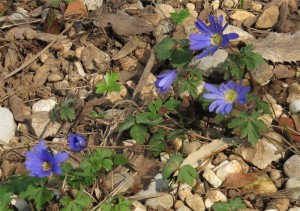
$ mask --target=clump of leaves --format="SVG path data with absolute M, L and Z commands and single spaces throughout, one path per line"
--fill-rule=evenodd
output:
M 105 80 L 106 81 L 102 83 L 98 83 L 96 86 L 96 93 L 99 94 L 106 94 L 108 92 L 120 92 L 121 88 L 121 85 L 117 83 L 118 78 L 118 74 L 116 73 L 109 73 L 107 72 L 104 78 Z
M 235 199 L 231 199 L 227 202 L 217 202 L 212 205 L 212 209 L 216 211 L 234 211 L 239 209 L 243 209 L 247 208 L 245 204 L 243 202 L 241 198 L 233 198 Z
M 254 50 L 254 46 L 251 44 L 249 45 L 244 46 L 246 47 L 241 48 L 239 52 L 236 52 L 229 54 L 227 60 L 223 63 L 222 67 L 227 69 L 229 70 L 225 73 L 224 78 L 227 79 L 231 76 L 236 78 L 237 79 L 242 79 L 245 74 L 245 71 L 252 71 L 257 68 L 258 65 L 261 64 L 265 63 L 263 57 L 259 54 L 252 52 Z
M 163 121 L 162 115 L 167 114 L 170 112 L 175 111 L 175 107 L 179 106 L 179 101 L 173 99 L 169 99 L 168 101 L 163 104 L 161 100 L 159 99 L 154 103 L 149 103 L 148 105 L 148 109 L 149 111 L 137 113 L 135 116 L 128 116 L 124 122 L 120 125 L 119 130 L 121 132 L 130 129 L 129 133 L 133 139 L 135 139 L 138 144 L 144 144 L 148 138 L 150 134 L 148 130 L 148 127 L 155 126 L 159 124 Z
M 189 48 L 188 40 L 176 40 L 168 37 L 164 39 L 157 45 L 155 52 L 157 57 L 160 61 L 169 59 L 172 66 L 175 67 L 185 67 L 189 64 L 193 57 L 193 53 Z
M 76 116 L 74 106 L 75 108 L 75 100 L 73 96 L 71 95 L 67 95 L 64 100 L 64 101 L 58 104 L 56 104 L 54 108 L 49 113 L 51 121 L 54 122 L 58 121 L 59 122 L 67 121 L 71 121 L 75 120 Z
M 72 198 L 68 196 L 64 196 L 64 197 L 60 199 L 60 203 L 65 207 L 61 210 L 64 211 L 76 211 L 83 210 L 87 207 L 92 203 L 92 199 L 86 194 L 82 191 L 84 190 L 81 190 L 77 192 L 75 197 L 73 200 Z
M 132 202 L 130 200 L 126 200 L 121 196 L 117 196 L 119 197 L 109 197 L 107 201 L 101 205 L 102 210 L 105 211 L 130 211 L 132 210 L 131 207 Z
M 177 171 L 178 171 L 177 180 L 178 181 L 182 183 L 185 183 L 189 185 L 193 185 L 195 179 L 198 174 L 197 173 L 195 169 L 190 165 L 185 165 L 181 167 L 180 166 L 182 163 L 183 162 L 183 158 L 181 154 L 175 154 L 173 155 L 172 155 L 166 164 L 163 169 L 163 178 L 166 179 L 167 179 Z
M 183 22 L 185 18 L 186 19 L 190 14 L 189 11 L 187 9 L 183 9 L 179 12 L 175 12 L 170 14 L 172 18 L 173 21 L 177 24 L 179 24 Z
M 231 120 L 231 121 L 228 125 L 229 128 L 233 128 L 237 129 L 241 131 L 241 136 L 242 138 L 247 137 L 248 141 L 253 145 L 254 145 L 258 142 L 257 141 L 261 136 L 262 131 L 266 131 L 267 128 L 265 124 L 262 120 L 261 120 L 257 118 L 261 116 L 261 113 L 256 111 L 255 111 L 250 114 L 248 114 L 245 112 L 239 112 L 238 117 Z
M 186 71 L 186 73 L 185 77 L 183 77 L 179 78 L 179 91 L 180 93 L 187 92 L 192 96 L 196 98 L 199 94 L 198 89 L 198 87 L 202 81 L 202 74 L 200 70 L 196 68 L 192 69 L 190 69 Z

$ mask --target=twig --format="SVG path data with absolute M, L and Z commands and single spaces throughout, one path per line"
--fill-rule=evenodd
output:
M 142 75 L 136 88 L 134 91 L 132 98 L 133 101 L 137 101 L 136 100 L 140 93 L 142 89 L 145 85 L 149 75 L 154 65 L 155 61 L 155 48 L 154 46 L 151 52 L 151 55 L 144 70 Z
M 65 32 L 71 28 L 73 24 L 71 24 L 64 30 L 51 42 L 43 49 L 38 53 L 37 54 L 26 61 L 18 68 L 4 77 L 4 81 L 5 80 L 17 73 L 25 68 L 33 62 L 45 52 L 58 40 L 60 39 Z

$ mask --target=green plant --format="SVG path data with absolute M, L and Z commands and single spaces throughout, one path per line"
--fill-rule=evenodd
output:
M 122 196 L 118 196 L 116 197 L 109 197 L 105 203 L 101 205 L 102 210 L 105 211 L 130 211 L 132 210 L 131 207 L 132 202 L 129 200 L 125 200 Z
M 189 11 L 187 9 L 183 9 L 179 12 L 175 12 L 170 14 L 172 18 L 173 21 L 177 24 L 181 24 L 184 20 L 185 19 L 190 15 Z
M 216 211 L 235 211 L 239 209 L 243 209 L 247 208 L 245 204 L 243 202 L 241 198 L 233 198 L 235 199 L 231 199 L 227 202 L 217 202 L 213 204 L 212 209 Z
M 107 72 L 104 78 L 105 80 L 105 82 L 103 83 L 98 83 L 96 86 L 96 92 L 97 94 L 101 94 L 109 92 L 120 92 L 121 88 L 121 85 L 117 83 L 118 78 L 118 74 L 116 73 L 109 73 Z
M 64 100 L 64 101 L 58 104 L 56 104 L 54 108 L 49 113 L 51 121 L 53 122 L 60 121 L 58 122 L 67 121 L 71 121 L 75 120 L 76 116 L 75 109 L 74 110 L 75 104 L 75 100 L 73 96 L 71 95 L 67 95 Z
M 73 200 L 72 198 L 68 196 L 64 196 L 64 197 L 60 199 L 60 203 L 65 207 L 61 210 L 64 211 L 80 211 L 87 207 L 92 203 L 92 199 L 86 194 L 82 191 L 84 190 L 81 190 L 77 192 L 75 197 Z

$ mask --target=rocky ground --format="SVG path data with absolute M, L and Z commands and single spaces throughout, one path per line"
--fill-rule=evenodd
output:
M 4 181 L 14 175 L 27 173 L 24 163 L 28 147 L 36 144 L 41 139 L 51 142 L 51 146 L 60 146 L 59 149 L 66 148 L 68 134 L 75 133 L 83 135 L 87 140 L 91 150 L 98 147 L 110 147 L 127 156 L 131 167 L 119 167 L 105 175 L 106 187 L 102 183 L 85 189 L 95 199 L 94 207 L 102 203 L 107 195 L 121 195 L 132 202 L 131 210 L 210 210 L 213 204 L 240 197 L 248 210 L 300 210 L 300 149 L 300 123 L 299 119 L 300 101 L 299 63 L 300 59 L 300 19 L 299 0 L 268 0 L 262 1 L 212 0 L 134 0 L 130 1 L 112 0 L 76 0 L 69 4 L 63 1 L 36 0 L 0 1 L 0 138 L 1 142 L 0 157 L 0 181 Z M 235 135 L 226 133 L 216 122 L 214 114 L 197 110 L 191 96 L 177 93 L 173 89 L 164 94 L 159 94 L 154 84 L 157 75 L 163 70 L 170 68 L 170 63 L 155 60 L 154 46 L 166 37 L 183 39 L 196 30 L 194 23 L 197 17 L 205 22 L 210 13 L 222 16 L 231 25 L 225 30 L 239 34 L 239 38 L 231 43 L 233 48 L 237 49 L 246 44 L 252 44 L 255 48 L 254 52 L 261 54 L 266 62 L 253 72 L 253 78 L 257 85 L 257 94 L 271 106 L 272 114 L 259 117 L 267 124 L 268 129 L 253 147 Z M 156 157 L 149 155 L 149 145 L 137 145 L 127 132 L 120 132 L 119 127 L 128 115 L 147 110 L 146 106 L 159 98 L 165 101 L 171 97 L 180 100 L 179 109 L 189 124 L 180 125 L 181 120 L 170 118 L 166 124 L 156 125 L 168 132 L 184 128 L 187 135 L 166 141 L 168 147 Z M 184 155 L 183 164 L 189 164 L 196 168 L 199 175 L 193 186 L 162 180 L 162 169 L 170 156 L 177 151 Z M 202 70 L 207 79 L 218 81 L 218 76 L 224 74 L 218 65 L 224 62 L 228 55 L 228 49 L 222 49 L 210 57 L 203 58 L 197 67 Z M 106 72 L 117 72 L 121 91 L 104 94 L 96 94 L 96 85 L 104 81 Z M 75 118 L 70 121 L 51 121 L 50 111 L 58 105 L 63 106 L 68 100 L 75 109 Z M 186 8 L 190 14 L 181 24 L 175 25 L 171 20 L 171 13 L 178 12 Z M 70 162 L 77 166 L 84 155 L 90 152 L 71 153 Z M 52 200 L 43 210 L 60 210 L 60 205 Z M 101 117 L 90 116 L 91 112 L 106 113 Z

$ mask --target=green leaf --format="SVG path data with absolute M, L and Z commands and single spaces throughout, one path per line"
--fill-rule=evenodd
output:
M 119 127 L 119 131 L 121 132 L 126 130 L 132 127 L 135 123 L 135 118 L 132 116 L 128 116 L 124 122 L 123 121 Z
M 179 12 L 170 13 L 171 16 L 173 20 L 176 24 L 179 24 L 183 22 L 190 14 L 187 9 L 183 9 Z
M 21 192 L 19 196 L 21 198 L 26 198 L 30 200 L 33 200 L 35 205 L 36 209 L 41 210 L 43 207 L 43 205 L 52 199 L 54 195 L 53 191 L 49 191 L 46 187 L 37 187 L 32 185 L 28 186 L 28 187 L 25 192 Z
M 156 52 L 157 59 L 161 61 L 164 60 L 169 59 L 171 55 L 174 50 L 175 42 L 170 38 L 168 37 L 164 39 L 157 45 L 155 52 Z
M 120 92 L 121 88 L 121 85 L 117 83 L 118 78 L 118 74 L 116 73 L 109 73 L 107 72 L 104 78 L 105 79 L 105 83 L 98 83 L 96 86 L 96 92 L 97 94 L 101 94 L 107 92 Z
M 161 99 L 157 99 L 155 102 L 155 105 L 156 111 L 160 111 L 159 110 L 162 106 L 162 100 Z
M 176 138 L 184 138 L 185 134 L 184 136 L 184 130 L 182 129 L 178 129 L 173 131 L 172 131 L 168 133 L 167 138 L 167 139 L 172 140 L 174 140 Z
M 197 87 L 200 83 L 200 80 L 195 80 L 195 81 L 188 79 L 190 80 L 188 80 L 184 78 L 182 78 L 181 80 L 180 78 L 179 88 L 179 92 L 182 93 L 186 91 L 191 95 L 196 98 L 198 94 L 198 90 Z
M 174 111 L 176 107 L 180 104 L 180 101 L 178 100 L 173 99 L 169 99 L 168 101 L 163 104 L 163 107 L 167 108 L 169 111 Z
M 188 65 L 191 61 L 193 57 L 193 53 L 189 48 L 188 46 L 184 46 L 180 48 L 175 48 L 170 57 L 170 60 L 173 67 L 183 67 Z
M 68 107 L 63 107 L 62 109 L 61 107 L 60 113 L 60 117 L 62 120 L 69 121 L 75 120 L 76 116 L 74 108 Z
M 127 159 L 124 155 L 118 154 L 120 155 L 116 155 L 114 158 L 114 164 L 119 165 L 123 165 L 127 163 L 128 163 L 128 157 Z
M 97 94 L 101 94 L 107 91 L 107 84 L 103 83 L 100 83 L 96 85 L 96 92 Z
M 194 180 L 197 176 L 198 175 L 195 169 L 190 165 L 185 165 L 181 167 L 180 168 L 178 171 L 178 181 L 182 183 L 185 183 L 189 185 L 193 185 Z
M 144 144 L 146 140 L 146 139 L 148 136 L 149 135 L 147 131 L 147 128 L 139 124 L 136 124 L 131 128 L 130 133 L 131 137 L 136 140 L 137 143 L 140 144 Z
M 13 209 L 9 209 L 8 206 L 12 199 L 11 200 L 11 196 L 14 194 L 12 192 L 8 192 L 6 188 L 4 188 L 0 187 L 0 210 L 3 211 L 10 211 Z
M 165 141 L 164 140 L 164 131 L 162 129 L 158 129 L 160 130 L 152 136 L 149 142 L 149 145 L 152 151 L 151 151 L 154 156 L 157 157 L 162 151 L 166 149 L 167 146 Z
M 217 202 L 212 205 L 212 209 L 216 211 L 231 211 L 231 208 L 229 204 L 225 202 Z
M 243 202 L 241 198 L 235 198 L 228 201 L 229 206 L 230 204 L 231 210 L 243 209 L 247 208 L 245 204 Z
M 177 171 L 181 164 L 183 160 L 182 155 L 180 154 L 175 154 L 173 155 L 172 155 L 166 164 L 163 169 L 163 177 L 164 179 L 168 179 L 175 171 Z
M 64 211 L 81 211 L 92 203 L 92 199 L 87 195 L 82 191 L 84 190 L 80 190 L 76 195 L 74 200 L 73 200 L 68 196 L 66 196 L 61 199 L 60 198 L 60 203 L 65 207 L 61 210 Z

